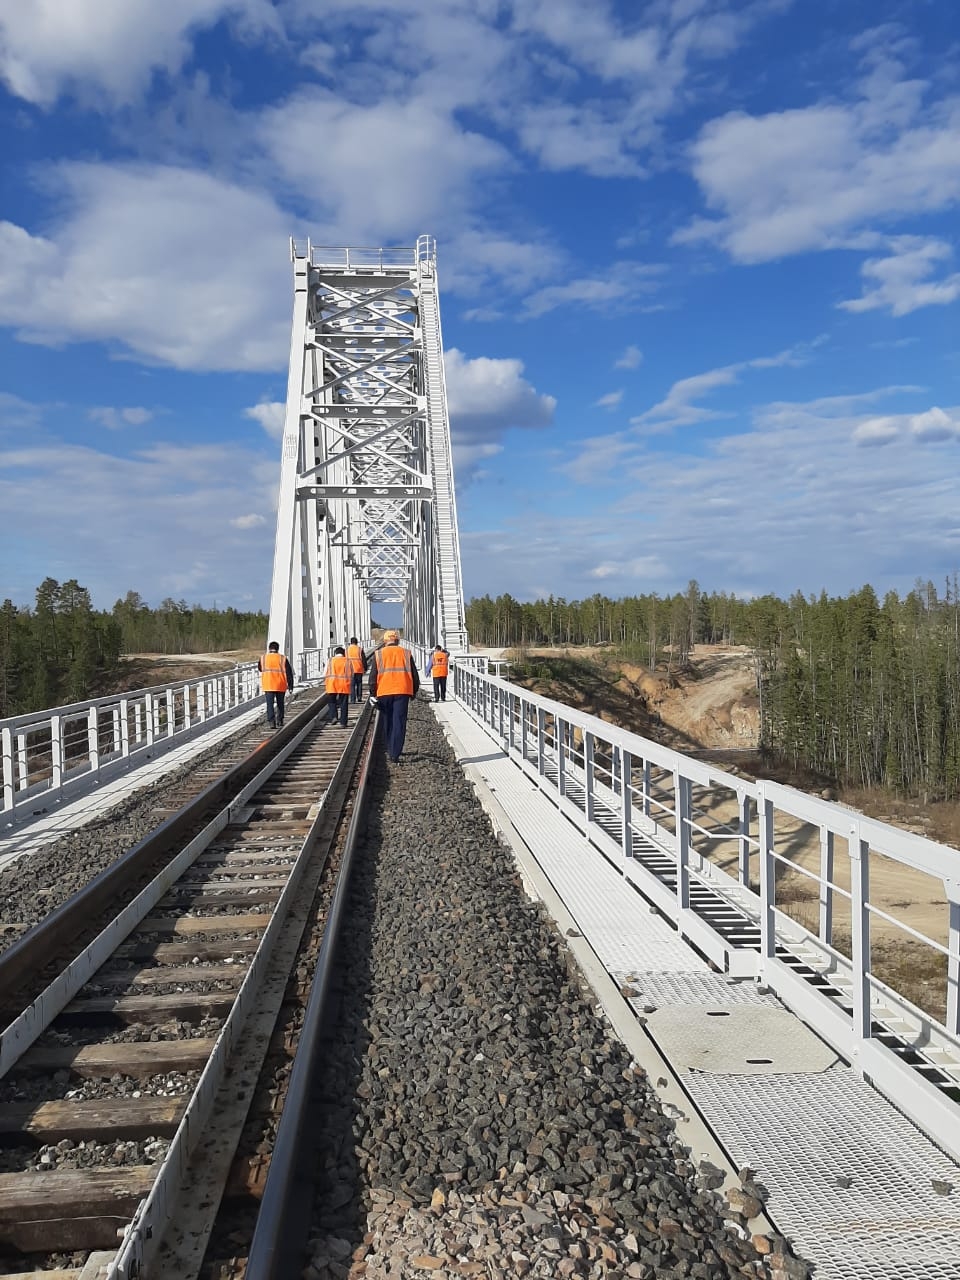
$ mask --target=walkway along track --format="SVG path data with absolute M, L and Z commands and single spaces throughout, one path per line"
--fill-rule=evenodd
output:
M 127 883 L 164 852 L 166 865 L 10 1023 L 0 1036 L 0 1147 L 0 1273 L 11 1274 L 12 1252 L 32 1254 L 112 1252 L 91 1275 L 113 1278 L 196 1275 L 306 925 L 313 954 L 322 949 L 326 913 L 316 922 L 316 903 L 332 900 L 348 815 L 356 828 L 363 803 L 355 778 L 365 779 L 375 720 L 365 705 L 351 732 L 320 723 L 326 700 L 321 698 L 238 767 L 242 781 L 221 779 L 133 851 L 0 957 L 0 1005 L 8 1007 L 13 991 L 66 947 L 72 929 L 112 897 L 124 897 Z M 233 798 L 196 834 L 198 812 L 220 791 Z M 35 1169 L 37 1146 L 63 1151 Z M 292 1058 L 298 1033 L 284 1041 Z M 109 1160 L 123 1147 L 122 1164 Z

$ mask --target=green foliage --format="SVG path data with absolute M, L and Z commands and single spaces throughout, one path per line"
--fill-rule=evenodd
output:
M 792 595 L 788 601 L 769 595 L 745 601 L 724 593 L 704 594 L 693 580 L 685 592 L 664 598 L 653 594 L 613 600 L 596 594 L 583 602 L 553 598 L 523 604 L 507 596 L 474 598 L 465 610 L 472 643 L 502 647 L 611 645 L 619 656 L 654 667 L 662 658 L 671 666 L 682 666 L 695 642 L 736 643 L 752 648 L 760 702 L 760 748 L 816 772 L 865 787 L 884 786 L 927 797 L 956 795 L 960 784 L 960 592 L 955 574 L 940 594 L 932 582 L 919 581 L 904 598 L 890 591 L 881 604 L 870 585 L 843 597 Z M 532 660 L 525 659 L 530 674 L 540 674 Z
M 131 591 L 108 612 L 93 610 L 88 590 L 74 580 L 61 584 L 49 577 L 37 588 L 34 609 L 18 608 L 8 599 L 0 607 L 0 718 L 90 698 L 117 667 L 122 654 L 213 652 L 263 643 L 268 621 L 266 615 L 188 606 L 185 601 L 164 600 L 158 609 L 149 609 L 138 593 Z

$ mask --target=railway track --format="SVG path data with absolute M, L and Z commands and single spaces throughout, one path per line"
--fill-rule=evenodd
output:
M 347 730 L 320 723 L 326 699 L 319 699 L 217 781 L 197 778 L 198 795 L 127 856 L 125 874 L 103 875 L 0 957 L 0 1007 L 6 1010 L 0 1050 L 0 1276 L 36 1274 L 38 1267 L 62 1280 L 113 1280 L 198 1276 L 225 1187 L 248 1216 L 259 1201 L 289 1078 L 296 1081 L 298 1043 L 316 1041 L 310 1018 L 319 1019 L 340 875 L 347 871 L 353 834 L 360 823 L 375 720 L 366 705 Z M 68 939 L 112 895 L 118 909 L 82 949 Z M 39 993 L 29 975 L 40 970 L 50 979 Z M 143 888 L 143 866 L 164 865 Z M 267 1059 L 269 1083 L 258 1092 L 257 1080 Z M 211 803 L 230 795 L 213 817 Z

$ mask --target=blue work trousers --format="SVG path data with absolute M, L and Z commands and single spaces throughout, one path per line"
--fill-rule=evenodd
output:
M 282 726 L 284 721 L 284 707 L 285 691 L 265 691 L 265 697 L 267 721 L 270 727 Z
M 346 727 L 348 723 L 348 707 L 349 695 L 345 693 L 333 693 L 328 695 L 328 722 L 333 723 L 339 720 L 341 726 Z
M 388 757 L 393 761 L 398 761 L 402 752 L 405 739 L 408 710 L 410 699 L 409 695 L 391 695 L 378 698 L 378 704 L 383 721 L 384 737 Z
M 363 701 L 363 672 L 355 673 L 352 674 L 350 703 L 358 703 Z

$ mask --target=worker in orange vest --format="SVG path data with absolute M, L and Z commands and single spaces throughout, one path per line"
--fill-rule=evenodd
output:
M 338 718 L 341 726 L 346 728 L 348 721 L 348 705 L 352 679 L 352 667 L 343 646 L 337 646 L 328 662 L 325 674 L 325 688 L 328 695 L 328 721 L 333 724 Z
M 409 702 L 419 689 L 420 679 L 411 652 L 399 644 L 398 632 L 388 629 L 383 635 L 383 643 L 370 666 L 369 688 L 372 702 L 379 707 L 384 723 L 384 732 L 387 754 L 392 763 L 398 764 L 404 746 Z
M 293 672 L 290 662 L 280 651 L 279 642 L 270 642 L 267 653 L 258 660 L 258 668 L 261 673 L 261 688 L 265 695 L 267 723 L 271 728 L 282 727 L 284 720 L 284 709 L 285 693 L 293 688 L 294 681 Z
M 352 675 L 350 699 L 351 703 L 358 703 L 362 701 L 363 695 L 362 685 L 363 679 L 363 674 L 367 669 L 367 661 L 366 656 L 356 637 L 352 635 L 345 655 L 350 661 L 352 669 Z
M 449 672 L 449 655 L 447 650 L 438 644 L 429 656 L 426 672 L 427 677 L 432 676 L 433 684 L 434 702 L 445 701 L 447 680 Z

